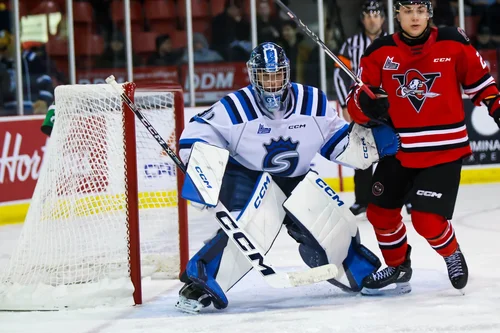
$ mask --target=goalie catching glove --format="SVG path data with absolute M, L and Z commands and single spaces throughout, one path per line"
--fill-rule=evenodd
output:
M 396 154 L 400 147 L 400 137 L 392 128 L 387 125 L 380 125 L 368 128 L 352 122 L 349 128 L 348 142 L 344 149 L 334 160 L 346 166 L 353 166 L 359 169 L 366 169 L 383 157 Z

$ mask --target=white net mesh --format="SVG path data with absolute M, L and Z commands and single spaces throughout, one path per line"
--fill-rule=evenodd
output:
M 73 85 L 56 88 L 56 120 L 42 169 L 18 245 L 5 272 L 0 272 L 0 308 L 48 308 L 90 306 L 109 303 L 121 298 L 131 302 L 133 289 L 129 274 L 127 207 L 126 202 L 125 152 L 122 104 L 118 94 L 108 85 Z M 140 122 L 136 122 L 136 134 L 142 276 L 150 276 L 156 274 L 175 276 L 179 271 L 179 252 L 176 168 Z M 166 92 L 135 93 L 135 101 L 163 138 L 169 138 L 169 145 L 175 142 L 174 93 Z

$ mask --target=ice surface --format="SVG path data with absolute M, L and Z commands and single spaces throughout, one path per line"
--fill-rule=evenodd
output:
M 398 297 L 364 297 L 347 295 L 327 283 L 285 290 L 272 289 L 253 271 L 228 293 L 229 307 L 222 311 L 210 308 L 197 315 L 189 315 L 178 312 L 173 308 L 181 283 L 174 281 L 150 281 L 146 283 L 146 294 L 145 305 L 125 308 L 105 308 L 52 312 L 0 312 L 0 333 L 24 332 L 45 333 L 100 333 L 109 332 L 132 333 L 146 332 L 153 333 L 260 332 L 264 333 L 283 332 L 364 332 L 368 333 L 413 332 L 500 332 L 500 184 L 463 186 L 460 191 L 453 223 L 458 238 L 469 265 L 470 277 L 465 296 L 461 296 L 449 283 L 444 262 L 414 230 L 406 215 L 409 242 L 413 245 L 412 260 L 414 271 L 411 294 Z M 290 270 L 304 267 L 297 252 L 297 245 L 283 232 L 269 255 L 277 268 Z M 210 237 L 217 224 L 213 221 L 197 218 L 190 222 L 191 252 L 196 251 L 204 239 Z M 0 227 L 0 270 L 4 267 L 10 251 L 19 233 L 20 226 Z M 360 220 L 359 225 L 363 243 L 379 254 L 373 232 L 367 221 Z M 347 202 L 352 202 L 352 192 L 343 195 Z

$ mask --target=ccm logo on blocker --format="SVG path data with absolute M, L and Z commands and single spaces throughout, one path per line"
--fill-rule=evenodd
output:
M 204 174 L 202 169 L 198 166 L 196 166 L 195 169 L 198 173 L 200 177 L 205 184 L 207 188 L 211 189 L 212 187 L 209 182 L 207 178 Z

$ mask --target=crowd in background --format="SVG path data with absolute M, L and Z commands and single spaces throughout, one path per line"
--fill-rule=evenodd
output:
M 67 34 L 65 0 L 49 1 L 23 0 L 20 9 L 20 16 L 54 13 L 58 11 L 62 14 L 56 32 L 48 36 L 47 42 L 22 41 L 22 65 L 24 105 L 26 114 L 45 113 L 53 98 L 54 86 L 68 82 Z M 177 66 L 187 62 L 185 0 L 132 0 L 131 8 L 134 68 L 148 66 Z M 248 0 L 192 0 L 193 12 L 193 43 L 195 63 L 244 62 L 248 59 L 251 49 L 251 31 Z M 126 59 L 123 14 L 123 2 L 108 0 L 73 1 L 75 26 L 75 47 L 77 58 L 77 70 L 82 71 L 100 68 L 126 68 Z M 258 42 L 273 41 L 283 46 L 291 62 L 291 80 L 315 86 L 319 86 L 319 48 L 301 33 L 294 22 L 289 20 L 271 0 L 256 0 Z M 15 78 L 14 44 L 10 1 L 0 1 L 0 115 L 15 115 L 17 110 Z M 500 43 L 500 0 L 466 0 L 466 16 L 467 32 L 478 49 L 496 50 Z M 359 21 L 343 18 L 341 1 L 325 0 L 325 42 L 334 52 L 338 51 L 346 37 L 343 32 L 346 25 L 355 24 L 362 28 Z M 434 24 L 438 26 L 458 25 L 458 10 L 456 1 L 446 0 L 434 0 Z M 329 98 L 336 99 L 331 82 L 334 66 L 333 61 L 326 61 Z M 300 0 L 283 1 L 290 6 L 299 6 Z

